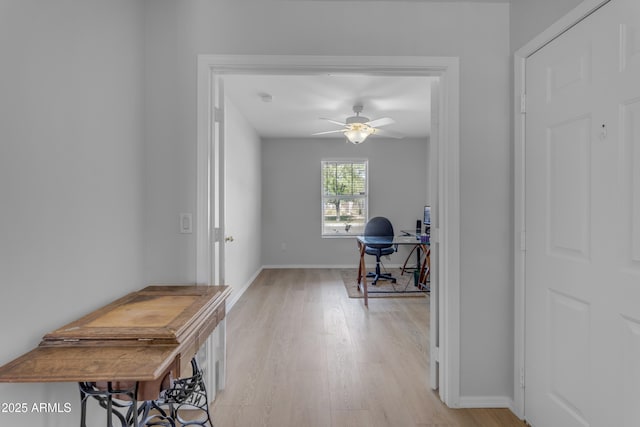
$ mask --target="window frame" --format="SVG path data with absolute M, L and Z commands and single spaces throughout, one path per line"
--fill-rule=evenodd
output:
M 361 233 L 353 233 L 344 231 L 335 233 L 325 233 L 325 200 L 329 198 L 336 199 L 347 199 L 362 198 L 364 206 L 364 223 L 362 233 L 364 233 L 364 226 L 368 222 L 369 216 L 369 163 L 368 158 L 322 158 L 320 166 L 320 188 L 321 192 L 320 196 L 321 222 L 320 220 L 321 233 L 321 237 L 331 239 L 338 238 L 353 238 Z M 341 195 L 325 196 L 325 176 L 324 171 L 326 163 L 349 164 L 363 164 L 365 172 L 364 195 Z

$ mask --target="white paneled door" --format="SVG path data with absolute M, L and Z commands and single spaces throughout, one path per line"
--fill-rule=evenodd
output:
M 526 93 L 525 192 L 526 196 L 525 351 L 525 417 L 533 427 L 614 426 L 640 426 L 640 0 L 613 0 L 528 58 L 526 64 Z
M 198 66 L 198 108 L 197 132 L 198 136 L 197 155 L 197 247 L 196 276 L 197 283 L 203 285 L 225 285 L 224 261 L 225 257 L 224 244 L 224 187 L 225 166 L 224 155 L 224 86 L 222 78 L 215 74 L 207 62 L 199 59 Z M 198 359 L 203 372 L 209 400 L 213 401 L 218 391 L 224 389 L 226 380 L 226 318 L 221 320 L 215 330 L 198 352 Z

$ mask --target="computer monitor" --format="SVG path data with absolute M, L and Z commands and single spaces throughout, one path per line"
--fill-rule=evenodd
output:
M 431 222 L 431 211 L 430 206 L 425 206 L 424 208 L 424 212 L 423 223 L 424 225 L 429 227 Z

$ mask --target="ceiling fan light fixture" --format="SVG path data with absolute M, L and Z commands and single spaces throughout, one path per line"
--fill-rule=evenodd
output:
M 363 142 L 371 135 L 377 134 L 380 130 L 377 128 L 395 123 L 393 119 L 386 117 L 379 118 L 371 121 L 368 117 L 360 116 L 363 108 L 361 104 L 357 104 L 352 108 L 356 116 L 347 117 L 344 123 L 334 120 L 323 118 L 322 119 L 334 124 L 344 127 L 339 129 L 314 133 L 311 135 L 321 135 L 339 133 L 343 133 L 347 141 L 355 144 L 359 144 Z M 401 138 L 401 136 L 394 136 L 388 133 L 388 131 L 384 131 L 385 134 L 393 138 Z
M 375 133 L 375 129 L 369 126 L 365 125 L 356 124 L 352 124 L 350 128 L 344 131 L 344 134 L 348 141 L 354 144 L 359 144 L 365 141 L 368 136 Z

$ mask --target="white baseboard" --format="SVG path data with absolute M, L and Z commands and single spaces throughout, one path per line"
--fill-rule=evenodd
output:
M 511 404 L 508 408 L 515 416 L 524 421 L 524 415 L 517 409 L 515 404 L 515 400 L 512 399 L 512 403 Z
M 266 265 L 262 266 L 262 269 L 354 269 L 358 266 L 353 264 L 341 265 L 308 265 L 305 264 L 301 265 Z M 387 268 L 400 268 L 403 266 L 400 264 L 385 264 L 384 267 Z M 375 264 L 371 265 L 368 264 L 367 267 L 373 269 L 375 268 Z
M 270 269 L 347 269 L 356 268 L 352 263 L 347 265 L 263 265 L 254 273 L 246 283 L 239 287 L 233 287 L 232 292 L 227 301 L 226 310 L 229 311 L 246 291 L 254 282 L 263 270 Z M 387 268 L 401 268 L 401 265 L 392 264 L 394 265 L 386 265 Z M 376 266 L 367 266 L 373 269 Z
M 505 396 L 460 396 L 459 401 L 459 408 L 509 408 L 513 413 L 514 403 L 512 398 Z
M 336 269 L 353 268 L 357 267 L 353 264 L 341 265 L 308 265 L 266 265 L 262 266 L 262 269 Z
M 265 265 L 260 267 L 250 278 L 246 283 L 238 287 L 233 287 L 232 293 L 227 301 L 226 308 L 228 312 L 233 306 L 254 282 L 263 270 L 268 269 L 335 269 L 356 268 L 351 264 L 347 265 Z
M 233 306 L 240 298 L 244 293 L 253 283 L 265 267 L 260 267 L 250 278 L 246 283 L 239 287 L 233 287 L 232 291 L 228 300 L 226 310 L 229 311 Z

